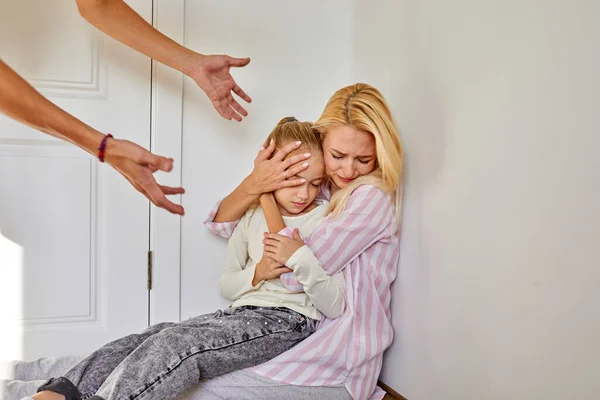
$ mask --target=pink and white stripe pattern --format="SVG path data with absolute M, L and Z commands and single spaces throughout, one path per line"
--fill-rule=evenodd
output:
M 378 188 L 364 184 L 353 192 L 343 213 L 337 218 L 327 218 L 308 239 L 307 243 L 330 275 L 342 270 L 347 283 L 347 308 L 343 315 L 335 320 L 324 319 L 315 333 L 292 349 L 266 363 L 254 368 L 254 371 L 268 378 L 290 384 L 316 386 L 344 385 L 355 399 L 382 399 L 384 392 L 376 386 L 382 364 L 383 352 L 391 344 L 393 336 L 390 311 L 391 292 L 389 287 L 396 277 L 399 258 L 399 233 L 396 228 L 394 205 L 390 197 Z M 205 223 L 213 233 L 226 237 L 230 235 L 237 222 L 215 223 L 213 219 L 219 204 L 218 203 Z M 292 273 L 281 277 L 288 288 L 296 288 L 299 284 Z

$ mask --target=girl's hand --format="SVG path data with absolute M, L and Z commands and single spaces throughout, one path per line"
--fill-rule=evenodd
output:
M 265 233 L 265 239 L 263 240 L 264 248 L 264 252 L 267 256 L 281 264 L 284 265 L 288 262 L 289 258 L 299 249 L 305 245 L 304 241 L 301 238 L 297 229 L 294 229 L 293 234 L 293 238 L 289 238 L 285 236 L 273 233 Z
M 310 157 L 310 153 L 299 154 L 288 158 L 284 162 L 284 159 L 289 153 L 301 146 L 301 142 L 294 142 L 287 145 L 281 149 L 270 159 L 275 149 L 275 142 L 272 140 L 267 148 L 261 148 L 254 162 L 254 169 L 249 177 L 248 189 L 251 194 L 258 195 L 265 193 L 272 192 L 281 188 L 297 186 L 305 182 L 305 180 L 300 178 L 293 178 L 299 173 L 308 167 L 308 162 L 304 162 Z
M 274 260 L 263 253 L 263 257 L 255 267 L 255 273 L 254 278 L 252 282 L 252 286 L 256 286 L 260 281 L 279 278 L 279 276 L 285 273 L 292 272 L 292 270 L 284 266 L 280 263 Z

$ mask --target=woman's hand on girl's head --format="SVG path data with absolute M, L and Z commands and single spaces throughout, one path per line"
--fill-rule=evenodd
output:
M 264 253 L 269 257 L 283 265 L 287 263 L 290 257 L 299 249 L 305 245 L 304 241 L 301 238 L 297 229 L 294 229 L 292 238 L 274 233 L 265 233 L 265 237 L 263 241 L 264 247 Z
M 272 140 L 267 148 L 261 148 L 254 162 L 254 169 L 250 176 L 250 182 L 248 190 L 255 195 L 271 192 L 282 188 L 296 186 L 304 183 L 304 179 L 294 177 L 299 173 L 308 167 L 308 162 L 304 162 L 310 157 L 310 153 L 299 154 L 285 159 L 288 154 L 300 146 L 302 142 L 293 142 L 285 146 L 281 149 L 271 158 L 271 156 L 275 150 L 275 142 Z

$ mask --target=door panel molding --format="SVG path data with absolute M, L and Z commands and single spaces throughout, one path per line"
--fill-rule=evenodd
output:
M 150 291 L 150 303 L 149 324 L 165 321 L 180 321 L 181 231 L 181 217 L 171 214 L 152 205 L 150 232 L 150 249 L 153 253 L 153 287 Z M 178 187 L 182 182 L 182 148 L 183 74 L 153 60 L 152 89 L 152 131 L 151 150 L 157 154 L 175 159 L 173 170 L 167 174 L 157 174 L 157 180 L 163 185 Z M 183 44 L 184 36 L 184 20 L 185 0 L 153 0 L 153 25 L 160 31 L 178 43 Z M 175 202 L 181 202 L 181 196 L 171 196 L 170 199 Z

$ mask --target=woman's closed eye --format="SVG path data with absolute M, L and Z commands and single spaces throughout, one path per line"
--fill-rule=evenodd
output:
M 367 160 L 361 159 L 357 159 L 360 163 L 365 165 L 368 164 L 373 160 L 371 159 Z M 345 158 L 345 156 L 337 156 L 333 154 L 331 154 L 334 159 L 337 160 L 341 160 Z
M 336 160 L 341 160 L 347 157 L 347 154 L 342 153 L 337 151 L 338 150 L 334 150 L 334 152 L 330 152 L 331 156 Z

